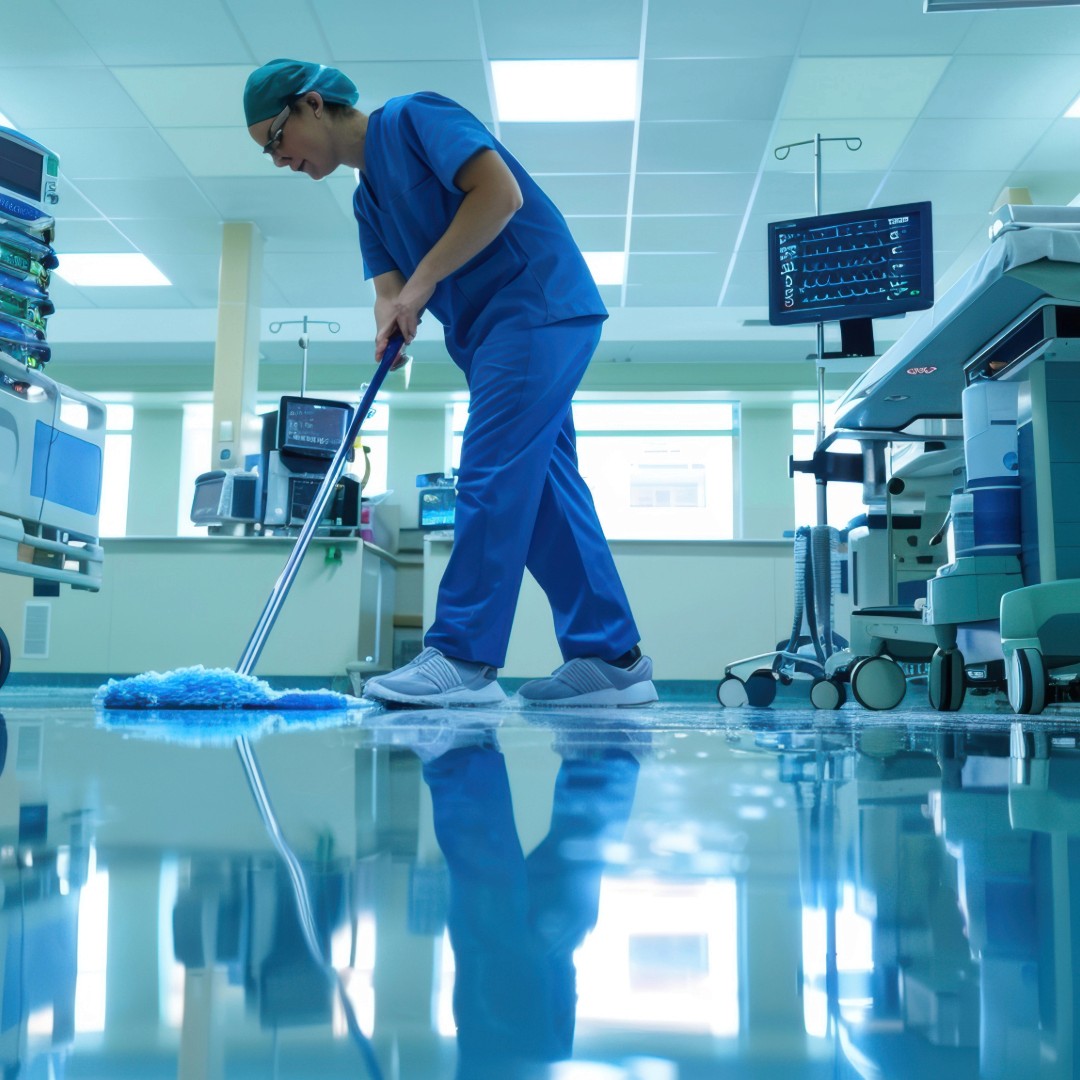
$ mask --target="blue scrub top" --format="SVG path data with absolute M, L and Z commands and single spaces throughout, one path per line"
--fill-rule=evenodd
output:
M 444 326 L 448 350 L 454 359 L 467 357 L 495 326 L 529 328 L 581 317 L 606 317 L 607 312 L 589 270 L 561 213 L 521 166 L 476 117 L 455 102 L 429 91 L 392 99 L 369 116 L 364 153 L 365 168 L 353 198 L 366 279 L 397 269 L 407 280 L 423 258 L 445 232 L 464 197 L 453 178 L 470 158 L 486 148 L 498 152 L 515 176 L 524 198 L 522 207 L 486 249 L 438 284 L 427 308 Z

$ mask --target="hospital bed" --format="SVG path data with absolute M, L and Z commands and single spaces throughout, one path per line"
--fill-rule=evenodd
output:
M 1080 274 L 1080 212 L 1072 208 L 1038 208 L 1042 222 L 1025 228 L 1012 220 L 971 269 L 855 382 L 833 411 L 832 430 L 843 438 L 917 443 L 920 424 L 962 424 L 965 474 L 959 476 L 949 520 L 955 555 L 928 578 L 925 604 L 854 610 L 853 625 L 867 627 L 871 653 L 893 654 L 902 642 L 933 642 L 928 674 L 931 705 L 944 710 L 959 709 L 968 683 L 979 673 L 991 683 L 999 670 L 1014 710 L 1039 713 L 1048 699 L 1052 672 L 1070 679 L 1080 658 L 1080 468 Z M 959 536 L 967 514 L 975 535 Z M 935 447 L 949 446 L 949 439 L 936 439 Z

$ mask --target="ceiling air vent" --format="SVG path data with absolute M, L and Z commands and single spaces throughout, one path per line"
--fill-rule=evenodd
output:
M 969 12 L 1046 7 L 1080 6 L 1080 0 L 924 0 L 924 13 L 951 12 Z

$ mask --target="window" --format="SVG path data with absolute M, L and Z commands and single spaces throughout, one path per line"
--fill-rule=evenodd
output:
M 104 451 L 101 502 L 99 517 L 99 535 L 103 537 L 117 537 L 126 535 L 132 447 L 133 407 L 128 404 L 110 404 L 106 404 L 106 429 Z
M 573 408 L 580 470 L 591 490 L 600 520 L 609 539 L 730 539 L 734 533 L 733 450 L 736 408 L 732 402 L 576 401 Z M 452 407 L 451 466 L 457 468 L 468 405 L 460 402 Z
M 180 472 L 180 490 L 177 525 L 177 535 L 206 536 L 205 527 L 198 526 L 189 521 L 196 478 L 210 468 L 213 437 L 213 404 L 208 402 L 189 402 L 184 405 L 184 412 Z M 387 452 L 389 409 L 387 405 L 376 402 L 371 416 L 364 421 L 361 434 L 361 442 L 368 450 L 367 459 L 370 466 L 370 474 L 363 491 L 367 498 L 387 491 Z M 361 478 L 366 468 L 359 452 L 355 461 L 346 467 L 346 472 Z M 261 401 L 257 407 L 259 416 L 278 409 L 278 398 Z M 360 398 L 355 395 L 332 395 L 338 400 L 350 401 L 355 407 Z
M 861 484 L 844 482 L 827 484 L 826 492 L 828 525 L 843 529 L 851 519 L 865 512 Z M 793 456 L 797 459 L 806 460 L 813 456 L 816 444 L 817 403 L 796 403 L 793 407 Z M 816 483 L 812 474 L 797 472 L 794 476 L 794 487 L 796 526 L 818 525 Z M 858 440 L 842 439 L 832 442 L 830 452 L 855 453 L 862 451 Z

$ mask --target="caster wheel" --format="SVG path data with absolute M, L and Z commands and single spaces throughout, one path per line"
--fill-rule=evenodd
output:
M 777 682 L 776 677 L 770 669 L 759 669 L 751 674 L 746 680 L 745 689 L 748 705 L 757 708 L 766 708 L 772 704 L 777 692 Z
M 0 629 L 0 686 L 2 686 L 6 680 L 10 671 L 11 653 L 9 642 L 4 632 Z
M 811 703 L 815 709 L 826 710 L 837 710 L 845 703 L 846 693 L 842 683 L 834 678 L 816 678 L 812 683 L 809 694 Z
M 965 695 L 964 668 L 963 657 L 959 650 L 954 649 L 948 652 L 936 649 L 931 660 L 928 676 L 928 694 L 931 707 L 940 711 L 956 711 L 961 708 Z
M 1045 707 L 1047 694 L 1047 678 L 1045 666 L 1041 652 L 1037 649 L 1022 648 L 1014 650 L 1007 666 L 1007 682 L 1010 705 L 1017 714 L 1040 714 Z
M 748 698 L 744 681 L 739 677 L 729 674 L 718 684 L 716 694 L 719 704 L 725 708 L 739 708 L 748 705 Z
M 873 710 L 886 710 L 894 708 L 902 701 L 906 691 L 906 678 L 903 671 L 895 661 L 885 655 L 863 658 L 851 667 L 849 679 L 852 692 L 857 702 L 865 708 Z

